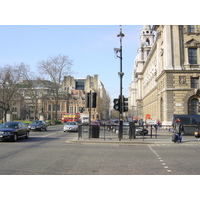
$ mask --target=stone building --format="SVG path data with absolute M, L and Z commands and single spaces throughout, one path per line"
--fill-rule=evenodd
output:
M 88 108 L 85 107 L 85 102 L 86 96 L 85 94 L 90 92 L 97 93 L 96 106 L 95 108 L 92 108 L 91 120 L 102 119 L 108 119 L 109 113 L 110 100 L 102 83 L 100 80 L 98 75 L 90 76 L 89 75 L 85 78 L 74 79 L 76 78 L 69 76 L 63 77 L 63 81 L 61 87 L 60 85 L 58 100 L 58 104 L 55 103 L 54 88 L 50 81 L 38 80 L 32 80 L 27 83 L 27 81 L 22 81 L 19 85 L 18 91 L 23 99 L 14 107 L 12 115 L 15 115 L 21 118 L 26 119 L 32 120 L 37 119 L 51 120 L 56 118 L 61 119 L 63 113 L 88 113 Z M 27 109 L 23 113 L 19 111 L 20 106 L 18 104 L 22 105 L 22 101 L 26 105 L 22 107 Z
M 104 86 L 100 80 L 98 75 L 90 76 L 89 75 L 85 78 L 79 78 L 77 79 L 73 77 L 69 76 L 65 76 L 62 85 L 62 90 L 68 93 L 72 93 L 75 90 L 83 91 L 82 92 L 81 98 L 83 98 L 83 102 L 82 111 L 84 114 L 88 114 L 90 109 L 85 107 L 86 94 L 92 92 L 90 93 L 95 93 L 97 94 L 96 103 L 96 108 L 92 108 L 91 117 L 92 117 L 91 120 L 102 119 L 108 119 L 109 115 L 110 99 L 104 87 Z M 72 107 L 73 113 L 74 111 Z
M 145 119 L 146 115 L 150 115 L 150 118 L 162 121 L 163 124 L 171 124 L 173 114 L 200 114 L 200 91 L 199 87 L 200 83 L 200 25 L 152 25 L 154 26 L 145 25 L 141 31 L 140 40 L 140 44 L 138 49 L 138 53 L 135 60 L 132 75 L 132 81 L 129 88 L 129 109 L 133 116 Z

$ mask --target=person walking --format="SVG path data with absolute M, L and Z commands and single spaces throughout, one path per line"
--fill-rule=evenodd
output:
M 177 136 L 178 134 L 178 138 L 177 141 L 178 139 L 181 143 L 182 139 L 182 133 L 184 132 L 184 128 L 182 124 L 180 119 L 178 118 L 176 118 L 174 122 L 173 129 L 175 131 L 173 131 Z

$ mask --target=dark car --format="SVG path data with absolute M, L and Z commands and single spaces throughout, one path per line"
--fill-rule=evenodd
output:
M 28 125 L 30 126 L 28 126 L 30 130 L 39 130 L 40 131 L 45 130 L 46 131 L 47 130 L 47 126 L 46 122 L 45 122 L 41 120 L 37 120 L 39 121 L 34 121 L 30 124 Z
M 4 140 L 8 139 L 13 141 L 17 141 L 17 139 L 22 137 L 29 138 L 29 130 L 28 128 L 24 123 L 20 122 L 4 122 L 4 123 L 0 125 L 0 140 Z
M 148 134 L 148 130 L 144 128 L 138 127 L 136 129 L 136 135 L 147 135 Z

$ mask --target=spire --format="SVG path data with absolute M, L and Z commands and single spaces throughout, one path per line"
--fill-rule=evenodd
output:
M 146 61 L 147 58 L 153 44 L 154 40 L 154 34 L 150 25 L 144 25 L 141 31 L 140 38 L 140 42 L 138 50 L 138 59 L 141 60 Z

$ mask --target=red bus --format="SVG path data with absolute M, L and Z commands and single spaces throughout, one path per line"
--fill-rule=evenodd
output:
M 80 113 L 62 113 L 61 115 L 61 119 L 63 123 L 65 123 L 69 121 L 78 121 L 80 117 Z

